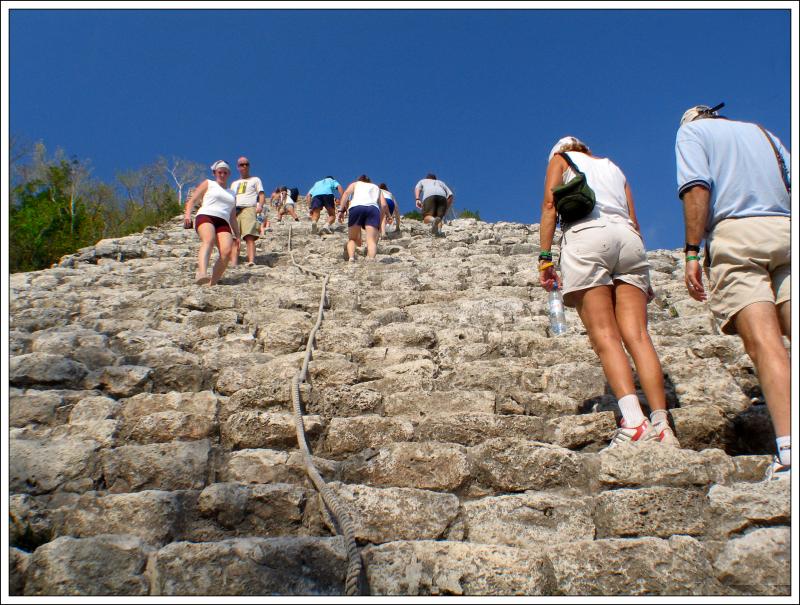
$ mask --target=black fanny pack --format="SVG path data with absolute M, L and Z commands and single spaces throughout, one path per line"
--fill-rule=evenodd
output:
M 568 182 L 552 189 L 555 205 L 562 224 L 574 222 L 589 215 L 593 209 L 596 201 L 594 192 L 588 184 L 584 173 L 579 170 L 567 153 L 559 153 L 568 163 L 577 175 Z

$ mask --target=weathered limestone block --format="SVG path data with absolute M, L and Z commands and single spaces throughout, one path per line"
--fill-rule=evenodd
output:
M 676 435 L 680 442 L 682 448 L 701 450 L 711 448 L 727 449 L 734 441 L 733 426 L 719 406 L 694 406 L 692 407 L 671 409 L 671 414 L 674 422 Z
M 21 427 L 31 424 L 42 424 L 51 425 L 56 423 L 56 411 L 63 403 L 63 399 L 54 391 L 44 391 L 11 389 L 9 400 L 9 424 L 13 427 Z
M 163 411 L 139 417 L 126 421 L 121 432 L 124 440 L 140 444 L 163 443 L 173 441 L 189 441 L 213 438 L 217 431 L 217 425 L 213 416 L 207 416 L 188 414 L 177 411 Z
M 730 540 L 714 562 L 715 575 L 723 585 L 732 590 L 734 594 L 753 595 L 788 596 L 791 592 L 791 531 L 789 527 L 755 529 L 741 537 Z
M 228 366 L 221 369 L 214 390 L 223 395 L 232 395 L 241 390 L 259 388 L 266 390 L 264 394 L 273 397 L 280 397 L 280 401 L 290 401 L 290 388 L 292 379 L 301 368 L 305 353 L 295 353 L 290 355 L 285 355 L 272 359 L 266 364 L 256 363 L 249 360 L 247 364 Z
M 369 451 L 353 456 L 342 464 L 342 480 L 348 483 L 359 483 L 379 487 L 407 487 L 439 491 L 456 491 L 469 479 L 470 469 L 466 448 L 455 444 L 427 442 L 428 443 L 393 443 L 382 448 L 376 453 Z
M 574 450 L 589 446 L 604 447 L 610 440 L 616 427 L 614 412 L 600 412 L 598 413 L 573 415 L 552 419 L 547 423 L 547 441 L 565 448 Z
M 394 442 L 412 441 L 414 436 L 414 428 L 411 422 L 405 419 L 397 418 L 386 418 L 376 415 L 343 418 L 336 418 L 332 419 L 320 451 L 334 459 L 340 459 L 368 448 L 378 448 Z
M 455 495 L 410 488 L 374 488 L 361 485 L 351 485 L 333 482 L 329 485 L 342 503 L 349 510 L 354 523 L 356 540 L 377 544 L 400 540 L 419 540 L 447 538 L 459 512 L 459 500 Z M 332 531 L 336 531 L 329 516 L 325 514 L 325 522 Z
M 144 575 L 149 549 L 145 543 L 134 536 L 108 534 L 80 539 L 64 536 L 38 548 L 30 557 L 26 577 L 25 596 L 82 596 L 99 595 L 108 596 L 131 595 L 148 595 L 149 583 Z
M 175 347 L 176 345 L 185 344 L 181 338 L 176 338 L 177 335 L 157 330 L 137 324 L 135 328 L 122 330 L 116 333 L 110 340 L 112 349 L 118 351 L 123 355 L 128 356 L 132 356 L 137 355 L 151 348 L 168 347 Z
M 469 457 L 474 478 L 487 486 L 499 491 L 513 492 L 582 486 L 587 480 L 581 456 L 566 449 L 540 442 L 511 439 L 494 439 L 469 449 Z
M 659 322 L 653 325 L 650 329 L 651 333 L 656 335 L 679 336 L 683 336 L 688 333 L 706 336 L 718 333 L 715 324 L 714 320 L 710 313 L 705 313 L 692 316 L 684 316 Z
M 377 328 L 374 333 L 374 341 L 376 345 L 391 346 L 403 346 L 408 347 L 431 348 L 437 344 L 436 331 L 429 325 L 418 323 L 393 323 Z
M 428 392 L 416 390 L 386 393 L 383 397 L 384 412 L 388 416 L 402 416 L 419 419 L 427 416 L 461 414 L 493 414 L 495 410 L 495 394 L 490 390 L 460 391 L 438 391 Z
M 29 564 L 30 554 L 14 547 L 9 547 L 9 596 L 20 596 L 24 594 L 25 576 Z
M 625 489 L 613 490 L 599 494 L 595 499 L 596 505 L 594 518 L 597 528 L 597 538 L 653 537 L 666 538 L 678 534 L 697 536 L 703 535 L 706 529 L 706 499 L 704 493 L 694 490 L 666 487 L 649 487 L 638 489 Z
M 732 480 L 736 482 L 755 482 L 762 481 L 766 475 L 768 469 L 772 462 L 772 455 L 745 455 L 743 456 L 734 456 L 733 460 L 735 468 L 735 472 Z
M 383 393 L 389 393 L 413 390 L 433 390 L 433 376 L 436 371 L 436 366 L 431 359 L 419 359 L 395 365 L 381 368 L 383 378 L 369 382 L 364 382 L 358 385 L 359 388 L 368 388 Z
M 315 352 L 312 360 L 309 365 L 309 382 L 316 387 L 336 386 L 344 384 L 353 384 L 358 381 L 359 374 L 359 370 L 358 366 L 350 361 L 343 355 L 328 353 L 324 353 Z
M 351 326 L 338 326 L 331 317 L 330 321 L 326 316 L 316 336 L 316 346 L 321 351 L 342 355 L 357 354 L 369 349 L 373 344 L 373 337 L 371 332 L 361 327 Z M 299 348 L 305 350 L 305 339 Z M 385 346 L 380 348 L 385 350 Z M 307 331 L 310 332 L 310 326 Z
M 448 416 L 433 416 L 421 420 L 415 432 L 414 440 L 419 442 L 430 441 L 457 443 L 467 446 L 477 445 L 489 439 L 505 437 L 523 441 L 538 440 L 544 437 L 546 428 L 543 419 L 527 416 L 498 416 L 491 414 L 455 414 Z
M 115 418 L 120 408 L 120 403 L 110 397 L 98 396 L 96 397 L 89 397 L 82 399 L 73 406 L 69 416 L 69 420 L 70 424 L 86 424 L 102 420 L 106 420 Z
M 540 494 L 532 492 L 522 494 L 491 497 L 464 503 L 464 510 L 467 542 L 499 544 L 534 550 L 539 550 L 554 543 L 594 539 L 595 528 L 592 516 L 593 500 L 587 497 L 559 495 L 552 493 Z
M 353 360 L 361 366 L 360 371 L 369 380 L 375 380 L 385 377 L 390 373 L 393 366 L 419 360 L 432 360 L 432 352 L 426 349 L 406 347 L 380 346 L 378 347 L 361 348 L 357 347 L 350 349 L 345 353 L 351 355 Z M 333 352 L 344 352 L 335 350 Z
M 153 564 L 154 587 L 152 595 L 165 596 L 246 595 L 259 596 L 275 594 L 290 596 L 343 595 L 347 563 L 346 551 L 341 538 L 292 537 L 261 539 L 257 538 L 235 539 L 212 543 L 179 542 L 168 545 L 157 552 Z
M 184 317 L 184 322 L 190 329 L 194 329 L 213 325 L 222 326 L 226 334 L 233 327 L 242 324 L 242 316 L 236 309 L 225 309 L 221 310 L 211 311 L 206 312 L 200 311 L 191 311 Z
M 228 450 L 263 448 L 292 448 L 297 447 L 296 429 L 294 415 L 286 413 L 271 413 L 250 410 L 232 414 L 220 425 L 221 441 L 224 448 Z M 302 418 L 307 439 L 312 442 L 321 434 L 323 427 L 321 417 L 307 415 Z
M 9 506 L 9 544 L 28 551 L 33 551 L 39 546 L 52 540 L 54 534 L 50 512 L 45 504 L 38 499 L 25 494 L 11 494 L 8 500 Z
M 569 362 L 547 367 L 542 370 L 543 391 L 550 393 L 554 392 L 581 401 L 601 395 L 605 392 L 607 382 L 601 366 L 597 363 L 589 363 L 583 362 L 573 363 Z
M 113 365 L 118 357 L 108 348 L 108 337 L 92 330 L 70 327 L 59 329 L 50 329 L 34 333 L 32 337 L 31 348 L 32 352 L 36 352 L 62 355 L 84 364 L 88 368 L 93 369 Z
M 18 356 L 32 352 L 31 349 L 31 345 L 33 338 L 29 333 L 16 330 L 11 330 L 9 333 L 9 347 L 8 351 L 10 356 Z
M 475 544 L 456 542 L 424 541 L 408 542 L 399 541 L 375 546 L 368 546 L 362 552 L 371 594 L 405 596 L 430 595 L 484 596 L 521 596 L 554 594 L 554 583 L 552 568 L 546 555 L 508 546 Z
M 98 386 L 107 393 L 118 398 L 130 397 L 140 392 L 149 392 L 152 388 L 152 369 L 144 366 L 126 365 L 104 367 L 99 370 L 96 376 L 86 377 L 92 382 L 91 387 Z
M 729 486 L 715 485 L 708 491 L 708 525 L 710 532 L 723 539 L 753 527 L 762 527 L 768 525 L 789 525 L 791 521 L 791 496 L 787 480 L 755 483 L 735 483 Z
M 152 414 L 167 411 L 178 411 L 192 415 L 213 417 L 216 413 L 218 402 L 217 396 L 210 391 L 202 392 L 172 392 L 164 394 L 146 393 L 139 394 L 121 401 L 120 416 L 127 421 Z
M 84 493 L 76 503 L 57 509 L 52 513 L 54 536 L 88 537 L 111 533 L 132 535 L 149 544 L 156 545 L 167 543 L 174 538 L 176 518 L 180 511 L 176 496 L 171 492 L 149 490 L 135 493 L 101 495 L 95 492 Z
M 683 349 L 669 348 L 661 356 L 663 369 L 668 379 L 674 386 L 674 402 L 671 395 L 668 391 L 668 403 L 683 408 L 694 406 L 718 406 L 726 413 L 738 413 L 750 406 L 750 401 L 728 371 L 717 358 L 699 359 L 689 351 Z M 687 331 L 680 334 L 685 335 Z
M 703 544 L 693 538 L 685 536 L 676 536 L 666 540 L 651 537 L 635 539 L 610 539 L 575 542 L 553 546 L 546 551 L 554 569 L 557 594 L 586 596 L 637 595 L 724 595 L 724 589 L 716 580 Z
M 119 493 L 154 489 L 159 490 L 200 489 L 205 486 L 209 464 L 210 444 L 208 440 L 176 442 L 164 444 L 138 445 L 124 446 L 102 452 L 102 465 L 105 482 L 112 493 Z
M 173 346 L 169 347 L 162 346 L 149 349 L 128 358 L 129 363 L 152 368 L 152 374 L 153 390 L 157 392 L 168 392 L 172 391 L 185 392 L 199 391 L 203 389 L 206 382 L 210 382 L 212 373 L 210 369 L 203 366 L 200 357 L 196 355 Z
M 66 387 L 80 387 L 84 378 L 88 372 L 87 367 L 83 364 L 61 355 L 46 353 L 30 353 L 23 355 L 15 356 L 10 359 L 9 368 L 9 380 L 11 385 L 18 386 L 31 386 L 56 385 Z
M 382 409 L 383 396 L 381 392 L 368 387 L 364 388 L 362 384 L 355 385 L 344 385 L 335 387 L 321 388 L 313 387 L 307 396 L 303 393 L 303 400 L 306 405 L 306 412 L 319 414 L 327 417 L 349 417 L 377 413 Z M 230 399 L 237 400 L 238 393 Z
M 605 488 L 651 486 L 657 485 L 675 487 L 706 486 L 711 483 L 727 483 L 734 473 L 733 461 L 720 450 L 711 449 L 700 452 L 663 446 L 659 443 L 646 443 L 605 450 L 597 455 L 595 460 L 599 465 L 596 476 L 600 486 Z
M 309 508 L 319 517 L 315 493 L 296 485 L 287 484 L 249 485 L 238 483 L 215 483 L 207 487 L 200 493 L 196 508 L 201 516 L 213 518 L 219 525 L 240 535 L 278 536 L 296 534 L 301 531 Z
M 409 321 L 409 315 L 404 309 L 397 307 L 393 307 L 385 309 L 377 310 L 372 312 L 368 315 L 368 319 L 376 322 L 381 326 L 385 326 L 394 323 L 400 323 Z
M 289 452 L 264 449 L 245 449 L 230 453 L 219 474 L 218 480 L 225 482 L 258 483 L 275 483 L 310 484 L 306 471 L 306 467 L 302 454 L 298 451 Z M 338 471 L 338 464 L 322 458 L 312 457 L 313 461 L 317 469 L 326 481 L 333 479 Z
M 57 489 L 80 492 L 90 490 L 99 476 L 98 461 L 99 444 L 95 441 L 65 437 L 60 439 L 29 440 L 25 439 L 10 439 L 9 476 L 9 488 L 11 493 L 43 494 Z

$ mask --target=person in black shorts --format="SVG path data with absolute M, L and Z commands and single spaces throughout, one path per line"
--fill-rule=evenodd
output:
M 327 224 L 323 228 L 323 232 L 331 233 L 331 228 L 335 220 L 336 214 L 335 194 L 338 190 L 339 197 L 341 197 L 343 190 L 339 182 L 331 176 L 328 176 L 323 179 L 318 181 L 312 186 L 307 195 L 307 199 L 311 199 L 309 213 L 312 223 L 312 234 L 317 233 L 317 225 L 323 206 L 328 214 Z
M 440 227 L 444 217 L 453 204 L 454 196 L 449 187 L 442 181 L 437 179 L 436 174 L 430 173 L 418 182 L 414 189 L 416 206 L 423 212 L 423 222 L 431 225 L 431 235 L 441 235 Z

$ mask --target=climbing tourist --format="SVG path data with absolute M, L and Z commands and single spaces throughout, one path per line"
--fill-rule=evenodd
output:
M 361 228 L 366 231 L 367 247 L 367 256 L 370 260 L 375 258 L 377 251 L 377 242 L 380 228 L 381 214 L 387 211 L 386 201 L 379 187 L 372 183 L 367 175 L 361 175 L 358 180 L 350 184 L 343 193 L 340 215 L 348 211 L 348 240 L 345 245 L 347 257 L 350 262 L 355 262 L 356 247 L 362 244 Z
M 322 230 L 328 233 L 332 233 L 332 226 L 335 221 L 336 215 L 336 209 L 335 194 L 337 190 L 340 198 L 343 192 L 339 182 L 331 176 L 328 176 L 323 179 L 315 182 L 307 194 L 307 198 L 311 200 L 310 205 L 310 217 L 312 221 L 312 233 L 317 233 L 317 225 L 323 206 L 328 214 L 327 223 Z
M 198 200 L 202 199 L 202 204 L 196 215 L 194 227 L 200 238 L 201 244 L 198 254 L 198 266 L 194 282 L 199 285 L 205 284 L 214 285 L 219 281 L 228 265 L 234 249 L 234 240 L 238 240 L 240 235 L 235 213 L 236 199 L 232 191 L 226 188 L 231 167 L 220 159 L 211 166 L 214 180 L 204 180 L 194 190 L 185 205 L 184 229 L 192 229 L 191 213 Z M 211 277 L 207 276 L 207 266 L 215 243 L 220 254 L 213 268 Z
M 381 222 L 380 235 L 385 237 L 386 233 L 386 224 L 395 224 L 395 232 L 400 232 L 400 219 L 399 206 L 395 201 L 393 195 L 388 189 L 388 187 L 384 182 L 379 185 L 387 205 L 387 212 L 382 214 Z
M 436 174 L 430 173 L 416 184 L 414 190 L 416 207 L 423 211 L 423 222 L 431 225 L 431 234 L 440 235 L 440 226 L 445 216 L 453 204 L 454 196 L 449 187 L 442 181 L 437 179 Z
M 699 104 L 687 110 L 680 121 L 675 147 L 677 166 L 678 194 L 683 204 L 685 224 L 685 282 L 689 295 L 697 301 L 707 302 L 723 334 L 738 334 L 755 366 L 777 440 L 777 455 L 767 473 L 767 479 L 789 478 L 791 469 L 790 362 L 782 337 L 791 335 L 790 282 L 791 262 L 790 155 L 777 137 L 757 124 L 727 119 L 717 113 L 722 105 L 712 108 Z M 707 292 L 703 284 L 703 269 L 710 284 Z M 706 239 L 705 253 L 701 255 L 701 243 Z
M 236 213 L 239 231 L 245 241 L 248 266 L 255 266 L 256 241 L 261 234 L 257 218 L 261 213 L 264 206 L 265 196 L 263 187 L 260 177 L 250 176 L 250 161 L 245 157 L 240 157 L 237 162 L 237 167 L 241 178 L 232 183 L 231 189 L 236 196 Z M 236 266 L 238 262 L 240 241 L 237 240 L 231 262 L 232 266 Z
M 296 200 L 298 195 L 298 191 L 295 187 L 290 189 L 284 186 L 280 187 L 280 204 L 278 207 L 278 222 L 281 222 L 283 215 L 288 213 L 295 221 L 299 221 L 295 208 Z
M 607 380 L 617 400 L 622 416 L 620 427 L 615 431 L 609 449 L 630 442 L 656 441 L 673 446 L 679 445 L 669 423 L 661 364 L 647 330 L 647 304 L 652 296 L 648 263 L 635 212 L 631 191 L 621 170 L 609 159 L 595 157 L 584 143 L 573 137 L 564 137 L 556 143 L 549 155 L 540 225 L 541 252 L 539 256 L 540 283 L 546 289 L 561 288 L 566 306 L 575 307 L 601 363 Z M 565 224 L 562 216 L 562 235 L 558 265 L 563 275 L 560 280 L 555 270 L 551 250 L 558 215 L 553 189 L 577 176 L 577 170 L 582 173 L 594 193 L 595 203 L 588 215 Z M 636 394 L 633 374 L 622 343 L 633 359 L 645 395 L 651 410 L 650 421 L 645 417 Z

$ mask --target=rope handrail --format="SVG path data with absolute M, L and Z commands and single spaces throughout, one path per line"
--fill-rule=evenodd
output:
M 362 566 L 362 560 L 356 544 L 354 525 L 350 513 L 322 477 L 316 467 L 306 439 L 300 394 L 300 384 L 306 381 L 316 335 L 324 316 L 324 309 L 327 299 L 327 288 L 331 273 L 325 274 L 302 267 L 295 261 L 292 246 L 292 224 L 288 236 L 288 247 L 291 263 L 303 273 L 323 279 L 322 289 L 316 323 L 309 334 L 302 367 L 295 375 L 292 382 L 292 399 L 298 445 L 303 455 L 306 472 L 328 508 L 346 543 L 348 565 L 345 583 L 345 595 L 350 596 L 360 595 L 359 582 Z

